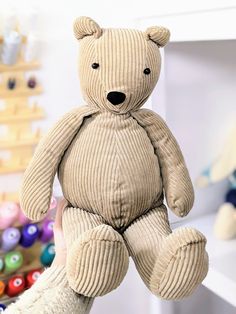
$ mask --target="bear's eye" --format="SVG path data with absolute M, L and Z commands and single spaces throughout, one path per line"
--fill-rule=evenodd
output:
M 145 75 L 149 75 L 151 72 L 150 68 L 145 68 L 143 72 L 144 72 Z
M 99 64 L 97 63 L 93 63 L 92 66 L 93 69 L 97 69 L 99 66 Z

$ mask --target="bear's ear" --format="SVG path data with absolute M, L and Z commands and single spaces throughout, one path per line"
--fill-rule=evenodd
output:
M 88 17 L 84 17 L 84 16 L 76 19 L 73 26 L 74 32 L 75 37 L 79 40 L 86 36 L 91 36 L 92 34 L 95 38 L 99 38 L 102 34 L 102 30 L 98 24 L 95 21 Z
M 159 26 L 152 26 L 154 27 L 149 27 L 145 32 L 147 39 L 151 40 L 156 43 L 159 47 L 163 47 L 168 43 L 170 36 L 170 31 L 166 28 Z

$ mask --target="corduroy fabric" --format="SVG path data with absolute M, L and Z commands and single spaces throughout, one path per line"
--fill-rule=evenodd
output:
M 194 200 L 194 192 L 190 177 L 181 151 L 179 146 L 173 135 L 162 118 L 157 114 L 150 110 L 146 109 L 142 109 L 132 113 L 132 115 L 142 127 L 146 130 L 147 134 L 150 139 L 153 146 L 159 162 L 161 170 L 163 185 L 168 206 L 171 208 L 176 215 L 182 217 L 187 215 L 193 206 Z
M 81 17 L 77 19 L 76 19 L 74 23 L 74 34 L 75 36 L 78 40 L 81 39 L 86 36 L 91 35 L 95 36 L 95 38 L 99 38 L 101 36 L 102 32 L 102 31 L 98 24 L 94 21 L 93 20 L 86 17 Z
M 138 30 L 120 29 L 103 29 L 103 35 L 97 39 L 93 36 L 86 36 L 80 42 L 79 67 L 79 73 L 81 88 L 84 98 L 91 106 L 119 114 L 123 114 L 141 107 L 145 102 L 154 88 L 159 77 L 161 66 L 161 59 L 158 47 L 151 39 L 147 39 L 146 34 Z M 117 106 L 112 105 L 107 99 L 107 94 L 111 91 L 117 91 L 125 93 L 126 99 L 121 105 Z M 148 75 L 144 74 L 144 68 L 150 68 L 152 72 Z M 91 65 L 98 62 L 99 68 L 93 69 Z
M 63 221 L 63 230 L 65 234 L 68 234 L 67 241 L 68 254 L 67 261 L 67 274 L 70 285 L 75 291 L 79 291 L 83 295 L 92 297 L 106 294 L 120 285 L 127 271 L 129 255 L 122 236 L 110 226 L 105 224 L 105 220 L 98 215 L 89 213 L 84 210 L 70 207 L 64 210 Z
M 145 32 L 148 38 L 149 39 L 153 40 L 159 47 L 164 47 L 168 42 L 170 37 L 170 33 L 169 30 L 163 27 L 149 27 Z
M 178 229 L 172 233 L 168 221 L 167 209 L 163 204 L 162 206 L 151 210 L 146 214 L 136 220 L 124 233 L 124 239 L 130 254 L 133 258 L 137 269 L 146 286 L 157 296 L 166 299 L 180 299 L 191 294 L 206 276 L 208 269 L 208 256 L 205 250 L 206 239 L 201 233 L 194 229 L 188 228 L 182 228 Z
M 94 213 L 101 215 L 110 225 L 117 229 L 121 229 L 127 226 L 134 219 L 153 206 L 153 204 L 161 198 L 162 192 L 162 185 L 158 160 L 150 140 L 145 131 L 130 114 L 118 115 L 108 112 L 102 112 L 88 118 L 66 152 L 59 168 L 59 177 L 64 195 L 74 207 L 82 208 Z
M 191 229 L 181 230 L 171 234 L 166 213 L 162 206 L 164 193 L 169 207 L 179 216 L 184 216 L 189 212 L 193 204 L 194 196 L 192 184 L 180 149 L 174 137 L 162 119 L 152 111 L 139 109 L 150 95 L 159 77 L 161 61 L 158 47 L 166 44 L 170 34 L 165 28 L 151 27 L 145 32 L 123 29 L 102 29 L 91 19 L 83 17 L 75 22 L 74 31 L 77 38 L 81 38 L 79 65 L 80 83 L 87 105 L 64 117 L 52 130 L 39 147 L 24 177 L 21 196 L 22 206 L 28 216 L 33 219 L 40 219 L 49 207 L 53 178 L 57 170 L 64 195 L 70 205 L 65 211 L 63 217 L 63 225 L 68 248 L 67 272 L 70 285 L 76 292 L 91 296 L 102 295 L 117 287 L 125 275 L 128 265 L 128 255 L 123 238 L 123 232 L 127 246 L 145 283 L 153 293 L 167 299 L 171 298 L 176 299 L 189 295 L 207 274 L 208 262 L 205 251 L 205 238 L 199 233 Z M 108 93 L 113 91 L 125 94 L 125 101 L 115 107 L 107 98 Z M 97 62 L 96 68 L 91 66 Z
M 26 215 L 31 219 L 35 221 L 41 220 L 46 214 L 49 208 L 52 192 L 53 181 L 58 168 L 58 166 L 64 153 L 67 148 L 82 124 L 84 118 L 97 111 L 87 106 L 75 109 L 63 116 L 41 141 L 36 149 L 35 153 L 24 174 L 20 194 L 20 204 Z

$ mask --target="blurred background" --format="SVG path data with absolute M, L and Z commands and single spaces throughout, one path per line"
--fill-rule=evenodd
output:
M 164 117 L 181 146 L 195 186 L 196 198 L 194 208 L 188 217 L 181 221 L 170 214 L 173 229 L 181 224 L 191 225 L 202 231 L 208 237 L 208 249 L 210 257 L 210 271 L 203 284 L 192 297 L 180 302 L 168 302 L 159 300 L 150 294 L 139 277 L 132 262 L 127 276 L 121 286 L 109 295 L 96 300 L 91 313 L 180 314 L 190 313 L 195 314 L 236 314 L 236 209 L 236 130 L 236 64 L 235 60 L 236 48 L 236 5 L 235 0 L 222 1 L 218 0 L 181 1 L 167 0 L 110 1 L 40 0 L 0 0 L 1 63 L 0 68 L 0 160 L 0 202 L 17 201 L 16 197 L 23 171 L 29 160 L 33 149 L 41 135 L 64 113 L 74 107 L 84 104 L 81 94 L 77 72 L 78 44 L 73 35 L 72 25 L 75 18 L 82 15 L 91 16 L 101 27 L 137 28 L 143 30 L 152 25 L 161 25 L 171 29 L 171 41 L 162 52 L 162 68 L 160 80 L 152 96 L 146 105 Z M 18 35 L 6 37 L 12 27 L 20 35 L 21 46 L 14 61 L 14 50 L 17 45 Z M 61 195 L 60 188 L 56 180 L 54 191 L 55 198 Z M 11 140 L 19 145 L 6 145 Z M 26 143 L 22 146 L 18 143 L 25 139 Z M 19 109 L 22 104 L 24 110 Z

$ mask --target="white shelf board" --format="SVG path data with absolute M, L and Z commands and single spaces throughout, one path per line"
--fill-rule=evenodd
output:
M 209 271 L 207 276 L 203 282 L 203 285 L 226 301 L 227 302 L 236 307 L 236 239 L 225 241 L 219 240 L 214 236 L 213 231 L 213 227 L 215 220 L 216 214 L 210 214 L 202 217 L 187 221 L 185 221 L 183 226 L 190 226 L 195 228 L 202 232 L 206 236 L 207 240 L 207 249 L 209 256 Z M 177 226 L 182 225 L 181 222 L 179 224 L 175 224 L 174 227 L 179 227 Z
M 171 36 L 170 41 L 173 42 L 198 41 L 213 40 L 232 40 L 236 39 L 235 23 L 236 13 L 236 6 L 235 5 L 228 5 L 220 7 L 204 8 L 204 6 L 201 8 L 193 10 L 188 10 L 163 13 L 158 15 L 140 17 L 136 19 L 136 24 L 140 29 L 144 29 L 153 25 L 161 25 L 171 29 Z

